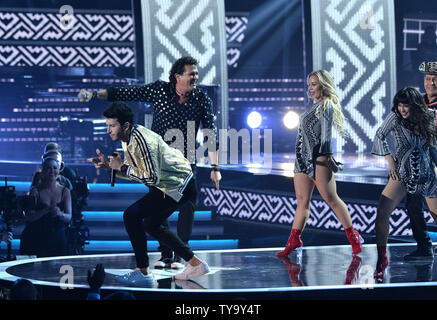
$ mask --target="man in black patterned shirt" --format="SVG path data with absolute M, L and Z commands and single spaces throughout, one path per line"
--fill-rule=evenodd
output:
M 159 134 L 168 143 L 184 152 L 184 156 L 190 161 L 195 179 L 196 175 L 196 159 L 195 140 L 200 124 L 206 129 L 213 130 L 215 137 L 215 150 L 208 149 L 208 155 L 211 165 L 211 171 L 210 178 L 218 190 L 221 177 L 218 165 L 218 142 L 217 129 L 214 122 L 215 117 L 212 110 L 212 102 L 205 92 L 197 88 L 197 84 L 199 77 L 197 60 L 191 57 L 182 57 L 175 62 L 171 69 L 169 78 L 170 82 L 158 81 L 138 87 L 112 87 L 96 92 L 81 90 L 78 96 L 81 101 L 88 101 L 93 98 L 99 98 L 111 101 L 138 101 L 152 103 L 154 112 L 151 130 Z M 177 226 L 178 235 L 186 244 L 191 236 L 194 217 L 194 206 L 188 204 L 180 209 Z M 181 258 L 177 256 L 166 246 L 160 242 L 161 259 L 155 263 L 154 267 L 161 267 L 182 268 Z M 180 137 L 178 133 L 182 134 L 184 141 L 182 146 Z M 167 219 L 164 223 L 168 226 Z

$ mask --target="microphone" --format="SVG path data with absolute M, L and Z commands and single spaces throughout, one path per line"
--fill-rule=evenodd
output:
M 112 169 L 111 170 L 111 187 L 114 187 L 115 185 L 116 170 Z
M 111 187 L 114 187 L 115 186 L 116 170 L 112 169 L 111 170 Z M 113 157 L 117 157 L 118 155 L 117 153 L 113 153 L 112 155 Z

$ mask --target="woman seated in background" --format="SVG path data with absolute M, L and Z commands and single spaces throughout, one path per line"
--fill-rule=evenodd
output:
M 37 199 L 37 205 L 35 210 L 26 212 L 26 225 L 21 235 L 20 248 L 20 253 L 24 255 L 35 255 L 39 257 L 57 256 L 67 254 L 66 224 L 70 222 L 72 209 L 70 190 L 60 185 L 57 181 L 58 176 L 63 167 L 62 158 L 61 154 L 57 152 L 51 152 L 43 155 L 42 169 L 34 174 L 31 188 L 29 194 Z

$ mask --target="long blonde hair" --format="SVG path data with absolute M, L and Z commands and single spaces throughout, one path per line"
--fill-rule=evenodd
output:
M 318 78 L 319 82 L 322 87 L 322 93 L 323 101 L 318 107 L 316 111 L 316 116 L 320 118 L 327 108 L 330 102 L 333 109 L 333 118 L 334 126 L 337 131 L 341 136 L 345 137 L 349 136 L 345 128 L 345 118 L 342 112 L 339 98 L 336 89 L 335 83 L 332 77 L 328 71 L 322 69 L 313 72 L 309 74 L 307 79 L 309 83 L 310 76 L 315 76 Z

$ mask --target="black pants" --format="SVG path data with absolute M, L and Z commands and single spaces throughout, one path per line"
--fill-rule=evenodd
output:
M 426 222 L 424 217 L 423 208 L 424 197 L 420 195 L 416 195 L 407 193 L 406 204 L 407 212 L 410 219 L 410 223 L 414 239 L 415 239 L 419 248 L 424 249 L 431 247 L 432 243 L 430 238 L 427 232 Z
M 135 254 L 136 262 L 138 268 L 144 268 L 149 266 L 149 262 L 147 252 L 147 241 L 146 232 L 159 241 L 167 246 L 185 260 L 189 260 L 195 255 L 185 243 L 166 226 L 162 224 L 173 212 L 186 203 L 190 202 L 195 203 L 196 195 L 195 183 L 192 178 L 184 191 L 182 198 L 178 203 L 166 194 L 164 198 L 164 193 L 158 189 L 153 187 L 149 187 L 149 193 L 145 196 L 126 209 L 123 215 L 125 227 L 130 239 Z
M 191 238 L 194 220 L 194 215 L 196 204 L 197 195 L 196 174 L 196 165 L 192 164 L 193 177 L 192 179 L 194 182 L 196 193 L 194 201 L 189 201 L 179 207 L 179 211 L 177 223 L 177 233 L 180 239 L 187 245 L 190 238 Z M 160 240 L 159 252 L 160 250 L 163 258 L 172 258 L 173 254 L 172 250 L 162 242 Z M 168 218 L 163 223 L 163 227 L 169 228 Z

